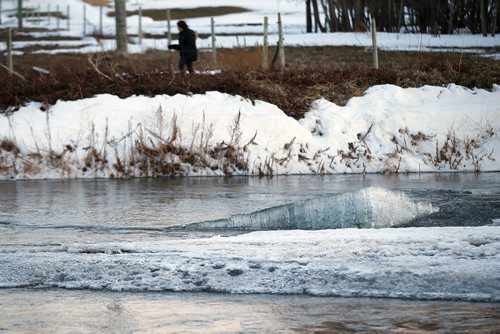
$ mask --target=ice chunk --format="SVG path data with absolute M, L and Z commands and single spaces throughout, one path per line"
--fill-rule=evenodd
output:
M 433 207 L 430 203 L 416 202 L 403 193 L 391 191 L 381 188 L 370 187 L 358 191 L 339 194 L 327 197 L 320 197 L 269 208 L 247 214 L 234 215 L 226 219 L 189 224 L 183 227 L 190 229 L 233 229 L 256 230 L 291 229 L 325 229 L 359 227 L 357 228 L 378 228 L 396 226 L 410 221 L 416 218 L 437 212 L 438 208 Z

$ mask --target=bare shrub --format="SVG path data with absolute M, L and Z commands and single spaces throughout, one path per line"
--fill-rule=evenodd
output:
M 400 146 L 396 145 L 395 149 L 387 155 L 386 159 L 384 161 L 384 165 L 382 170 L 382 174 L 395 174 L 399 173 L 401 165 L 401 159 L 402 161 L 401 155 L 403 152 L 402 148 Z
M 358 141 L 348 143 L 348 150 L 338 150 L 336 155 L 340 157 L 340 162 L 346 165 L 346 167 L 353 168 L 359 168 L 363 167 L 363 171 L 366 167 L 365 162 L 369 163 L 372 159 L 372 154 L 370 149 L 366 141 L 368 135 L 372 132 L 373 124 L 371 124 L 367 130 L 363 133 L 358 133 L 357 136 Z M 333 168 L 332 164 L 334 160 L 333 157 L 330 163 L 330 168 Z
M 461 148 L 461 141 L 456 134 L 452 129 L 450 129 L 443 144 L 440 146 L 438 141 L 436 141 L 436 150 L 435 155 L 432 159 L 435 166 L 439 166 L 439 165 L 444 163 L 449 165 L 450 169 L 458 169 L 464 157 Z
M 106 122 L 105 138 L 104 136 L 103 144 L 99 148 L 97 140 L 98 135 L 97 135 L 94 122 L 92 122 L 90 126 L 90 131 L 87 140 L 88 146 L 82 148 L 86 153 L 84 159 L 84 165 L 82 168 L 82 172 L 95 171 L 103 171 L 108 168 L 107 152 L 108 130 L 108 125 Z
M 496 134 L 494 128 L 488 123 L 487 127 L 473 137 L 466 137 L 463 144 L 465 153 L 465 157 L 468 161 L 470 159 L 474 165 L 475 171 L 480 172 L 480 166 L 481 162 L 484 158 L 494 161 L 493 155 L 494 149 L 488 153 L 489 152 L 483 153 L 482 149 L 486 143 L 490 141 Z
M 492 125 L 488 124 L 485 128 L 479 130 L 476 134 L 471 137 L 467 136 L 463 138 L 458 137 L 453 125 L 448 131 L 444 139 L 441 143 L 435 139 L 437 135 L 429 135 L 422 132 L 412 133 L 406 128 L 398 130 L 402 135 L 404 144 L 400 142 L 394 137 L 393 141 L 396 145 L 395 153 L 400 154 L 404 150 L 414 151 L 411 147 L 417 147 L 423 142 L 431 142 L 435 140 L 435 148 L 433 152 L 428 152 L 424 153 L 430 163 L 436 167 L 441 168 L 447 166 L 451 169 L 458 170 L 467 161 L 471 161 L 476 171 L 480 171 L 480 163 L 485 159 L 493 160 L 493 151 L 484 153 L 484 145 L 492 139 L 496 134 Z M 410 142 L 411 146 L 407 146 L 406 138 L 411 138 Z
M 244 172 L 249 170 L 248 162 L 245 156 L 245 151 L 249 144 L 241 146 L 241 136 L 242 134 L 240 120 L 241 122 L 241 111 L 236 115 L 232 124 L 228 129 L 229 135 L 229 139 L 228 143 L 222 142 L 216 144 L 211 151 L 210 154 L 214 159 L 218 160 L 222 171 L 227 175 L 231 175 L 236 171 L 240 171 Z M 254 137 L 250 142 L 254 142 L 255 136 Z

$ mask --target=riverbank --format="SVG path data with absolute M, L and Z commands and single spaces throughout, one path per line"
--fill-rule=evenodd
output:
M 362 97 L 352 98 L 344 107 L 323 99 L 314 101 L 310 110 L 298 121 L 273 104 L 213 91 L 200 94 L 121 97 L 107 94 L 73 101 L 59 101 L 52 106 L 37 102 L 30 103 L 14 112 L 0 115 L 1 148 L 0 153 L 0 179 L 60 178 L 117 178 L 171 176 L 289 175 L 294 174 L 387 173 L 410 173 L 451 171 L 474 172 L 500 170 L 499 106 L 500 90 L 496 84 L 492 90 L 468 89 L 457 85 L 404 88 L 392 85 L 381 85 L 369 88 Z

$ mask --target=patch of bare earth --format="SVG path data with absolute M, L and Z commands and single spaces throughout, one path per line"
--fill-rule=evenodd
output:
M 186 9 L 180 8 L 174 8 L 170 9 L 171 13 L 171 19 L 173 20 L 193 18 L 204 17 L 210 17 L 231 14 L 242 13 L 250 11 L 242 7 L 230 6 L 221 6 L 219 7 L 199 7 Z M 142 12 L 143 16 L 149 17 L 156 21 L 163 21 L 167 20 L 167 14 L 166 9 L 143 9 Z M 127 11 L 127 16 L 137 15 L 139 14 L 138 9 L 134 11 Z M 115 16 L 115 11 L 110 11 L 107 15 L 111 17 Z

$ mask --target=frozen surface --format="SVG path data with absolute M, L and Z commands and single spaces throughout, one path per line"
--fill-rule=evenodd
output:
M 37 288 L 54 287 L 72 289 L 89 289 L 119 291 L 208 291 L 243 293 L 307 294 L 321 296 L 351 296 L 490 301 L 500 302 L 500 226 L 484 226 L 480 227 L 412 228 L 398 229 L 349 229 L 310 231 L 268 231 L 230 237 L 214 237 L 205 239 L 169 240 L 158 242 L 101 243 L 77 243 L 45 246 L 41 249 L 27 246 L 13 251 L 5 251 L 0 254 L 0 288 L 24 287 Z

